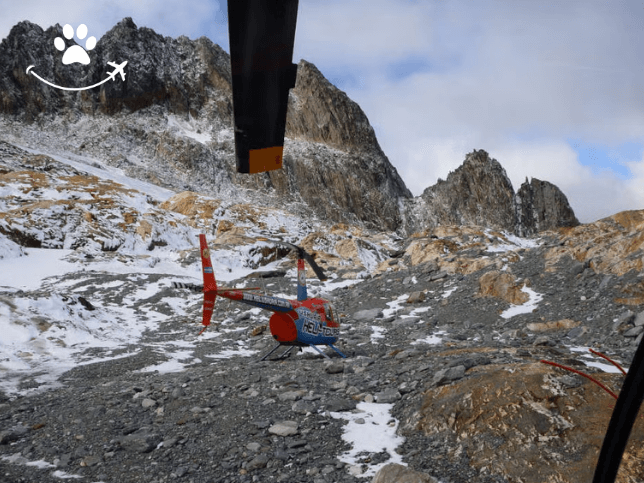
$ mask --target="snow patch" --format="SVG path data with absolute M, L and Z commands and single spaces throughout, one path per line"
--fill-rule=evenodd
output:
M 415 309 L 411 311 L 409 315 L 412 316 L 416 316 L 419 314 L 421 314 L 427 312 L 431 310 L 431 306 L 427 306 L 423 307 L 420 307 Z
M 431 345 L 435 345 L 439 344 L 443 341 L 442 337 L 438 336 L 445 335 L 448 333 L 445 331 L 439 331 L 423 339 L 419 339 L 413 342 L 412 341 L 412 345 L 425 344 Z
M 198 123 L 190 115 L 188 120 L 174 115 L 168 115 L 168 126 L 173 131 L 185 137 L 188 137 L 195 140 L 204 145 L 211 141 L 211 135 L 207 132 L 202 132 L 201 128 L 197 125 Z
M 4 259 L 9 259 L 21 257 L 25 254 L 21 246 L 8 239 L 8 238 L 1 234 L 0 235 L 0 261 Z M 0 267 L 0 273 L 2 270 Z
M 377 341 L 377 339 L 381 339 L 385 337 L 385 335 L 384 334 L 388 331 L 384 328 L 379 326 L 372 326 L 373 333 L 372 333 L 370 338 L 372 342 L 373 343 Z
M 226 359 L 230 358 L 234 356 L 249 357 L 253 355 L 257 354 L 258 351 L 239 347 L 239 349 L 227 349 L 215 354 L 210 355 L 206 355 L 206 357 L 217 359 Z
M 589 347 L 584 347 L 578 346 L 570 347 L 569 345 L 568 349 L 572 352 L 583 352 L 579 355 L 583 358 L 588 358 L 593 360 L 581 360 L 586 366 L 598 368 L 607 373 L 617 373 L 621 374 L 621 371 L 615 366 L 611 364 L 607 363 L 597 362 L 599 356 L 595 356 L 589 351 Z M 620 361 L 618 361 L 611 357 L 614 360 L 622 366 L 627 373 L 629 369 L 623 365 Z
M 443 293 L 442 298 L 446 299 L 447 298 L 454 292 L 456 291 L 458 287 L 452 287 L 452 288 L 447 290 Z
M 5 455 L 0 456 L 0 460 L 5 461 L 9 463 L 34 467 L 44 470 L 54 468 L 57 466 L 44 460 L 33 461 L 29 461 L 19 453 L 14 454 L 9 456 Z M 83 478 L 82 476 L 70 474 L 59 470 L 57 470 L 51 473 L 54 478 L 63 479 L 79 479 Z
M 176 351 L 172 352 L 169 350 L 165 350 L 164 355 L 168 356 L 170 360 L 151 366 L 146 367 L 136 372 L 148 373 L 157 371 L 160 374 L 183 372 L 188 364 L 199 362 L 199 360 L 194 358 L 193 351 Z M 174 342 L 167 344 L 169 345 L 174 344 Z
M 402 304 L 409 298 L 409 294 L 403 294 L 393 301 L 385 303 L 390 307 L 383 310 L 383 317 L 386 318 L 391 316 L 395 314 L 402 309 Z
M 540 247 L 540 239 L 525 238 L 519 237 L 513 234 L 504 231 L 502 234 L 509 243 L 501 243 L 495 246 L 488 246 L 485 251 L 496 253 L 500 253 L 524 248 L 526 249 Z M 485 234 L 490 238 L 496 238 L 489 229 L 485 229 Z
M 404 442 L 404 438 L 396 434 L 399 422 L 390 415 L 394 404 L 385 404 L 361 402 L 357 404 L 356 412 L 330 412 L 331 416 L 337 419 L 343 419 L 349 422 L 344 428 L 342 439 L 352 445 L 352 449 L 339 456 L 339 460 L 346 463 L 352 467 L 359 467 L 361 472 L 358 477 L 372 477 L 381 468 L 387 464 L 394 463 L 405 465 L 401 456 L 396 452 L 396 448 Z M 361 459 L 380 452 L 387 452 L 390 458 L 383 462 L 377 464 L 361 463 Z
M 502 318 L 508 319 L 512 317 L 521 314 L 525 314 L 530 313 L 537 307 L 539 302 L 543 299 L 543 295 L 536 292 L 529 287 L 525 287 L 521 290 L 529 295 L 529 300 L 521 305 L 512 305 L 502 313 L 500 314 Z
M 7 287 L 30 290 L 40 288 L 43 279 L 54 276 L 72 272 L 78 270 L 78 265 L 73 264 L 66 261 L 65 257 L 72 253 L 72 250 L 56 249 L 25 248 L 21 250 L 26 256 L 22 256 L 7 258 L 0 257 L 0 287 Z M 3 248 L 0 244 L 0 252 Z

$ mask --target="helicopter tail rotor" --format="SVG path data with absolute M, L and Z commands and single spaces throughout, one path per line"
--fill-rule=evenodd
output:
M 288 242 L 280 241 L 275 242 L 296 250 L 298 259 L 297 264 L 298 279 L 297 286 L 297 299 L 300 301 L 307 299 L 306 274 L 305 265 L 305 261 L 309 264 L 320 281 L 325 281 L 327 278 L 321 267 L 317 264 L 312 256 L 301 247 Z
M 300 248 L 302 252 L 303 257 L 311 267 L 316 275 L 320 281 L 324 281 L 328 279 L 321 267 L 317 264 L 312 256 L 307 252 Z M 299 256 L 299 251 L 298 254 Z

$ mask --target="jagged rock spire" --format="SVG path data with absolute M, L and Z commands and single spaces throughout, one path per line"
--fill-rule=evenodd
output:
M 463 164 L 448 175 L 447 180 L 440 180 L 434 185 L 426 189 L 420 197 L 406 203 L 405 214 L 405 232 L 410 233 L 441 225 L 475 225 L 505 230 L 521 236 L 528 236 L 544 230 L 562 226 L 574 226 L 579 223 L 564 194 L 553 184 L 534 179 L 530 182 L 526 181 L 516 195 L 504 168 L 484 150 L 474 150 L 467 155 Z

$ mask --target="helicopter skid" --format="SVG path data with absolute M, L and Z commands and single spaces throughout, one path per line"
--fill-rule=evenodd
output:
M 280 360 L 284 359 L 289 355 L 291 351 L 295 346 L 290 346 L 278 357 L 273 360 Z M 282 346 L 285 344 L 279 344 L 275 347 L 269 352 L 259 360 L 260 362 L 265 360 L 273 353 Z
M 275 360 L 281 360 L 285 359 L 296 345 L 291 345 L 279 356 Z M 285 344 L 279 344 L 276 346 L 264 356 L 259 360 L 260 362 L 265 360 L 278 349 Z M 322 355 L 324 358 L 330 359 L 331 358 L 315 345 L 311 344 L 307 344 L 307 346 L 312 348 Z M 332 344 L 326 344 L 343 358 L 347 358 L 344 354 Z

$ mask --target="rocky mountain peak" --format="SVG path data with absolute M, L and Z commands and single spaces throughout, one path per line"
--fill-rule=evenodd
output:
M 556 186 L 550 182 L 532 178 L 530 182 L 526 179 L 516 194 L 516 233 L 520 236 L 530 236 L 542 231 L 549 230 L 559 227 L 568 227 L 577 226 L 579 223 L 564 193 Z
M 486 151 L 482 149 L 478 150 L 474 149 L 471 153 L 466 154 L 462 169 L 471 170 L 479 169 L 489 171 L 494 171 L 499 174 L 503 173 L 504 178 L 509 179 L 505 170 L 499 162 L 495 159 L 490 157 Z
M 156 104 L 164 107 L 172 113 L 197 115 L 209 99 L 218 99 L 218 92 L 230 97 L 230 64 L 228 54 L 205 37 L 192 41 L 185 37 L 174 39 L 164 37 L 145 27 L 138 28 L 129 16 L 117 24 L 104 35 L 90 52 L 91 63 L 87 66 L 76 63 L 65 65 L 61 62 L 61 53 L 54 47 L 54 38 L 63 36 L 62 27 L 58 24 L 44 31 L 38 26 L 26 20 L 17 24 L 0 46 L 0 93 L 0 113 L 11 114 L 24 121 L 31 122 L 43 115 L 56 115 L 67 109 L 86 114 L 113 114 L 123 111 L 133 112 Z M 106 78 L 107 61 L 120 63 L 127 60 L 125 81 L 106 83 L 97 88 L 75 92 L 53 89 L 26 73 L 27 66 L 34 65 L 33 71 L 42 77 L 65 87 L 82 87 L 98 83 Z M 218 115 L 230 118 L 229 106 L 223 106 Z
M 375 133 L 365 114 L 358 104 L 351 100 L 344 91 L 340 90 L 327 80 L 315 65 L 302 59 L 298 65 L 296 85 L 291 92 L 287 121 L 287 136 L 296 139 L 302 139 L 313 142 L 323 143 L 334 148 L 349 151 L 365 150 L 381 152 Z
M 461 187 L 464 190 L 468 190 L 477 185 L 490 184 L 490 191 L 498 192 L 512 189 L 512 184 L 505 170 L 499 162 L 495 159 L 490 157 L 488 153 L 484 150 L 475 150 L 470 153 L 466 154 L 463 164 L 455 170 L 450 172 L 446 180 L 439 179 L 436 185 L 431 187 L 427 188 L 423 194 L 429 196 L 438 189 L 437 186 L 444 186 L 448 185 Z M 463 192 L 464 198 L 468 198 L 467 194 Z
M 108 31 L 106 35 L 114 36 L 127 31 L 136 31 L 138 28 L 131 17 L 125 17 L 112 28 Z
M 12 140 L 50 154 L 56 152 L 87 157 L 119 167 L 132 176 L 152 180 L 168 188 L 231 196 L 247 189 L 256 203 L 277 204 L 304 202 L 313 213 L 328 220 L 360 222 L 375 228 L 413 232 L 439 225 L 454 224 L 489 226 L 527 235 L 556 226 L 571 226 L 577 223 L 564 195 L 553 185 L 543 184 L 520 190 L 520 207 L 504 167 L 481 149 L 468 154 L 463 165 L 415 199 L 381 149 L 366 114 L 347 94 L 331 84 L 314 64 L 303 60 L 299 61 L 296 84 L 289 97 L 283 170 L 256 176 L 239 176 L 235 170 L 232 136 L 232 93 L 229 55 L 205 36 L 193 41 L 184 36 L 176 38 L 163 37 L 151 29 L 137 26 L 131 18 L 125 18 L 108 31 L 90 52 L 90 65 L 64 64 L 53 40 L 63 34 L 60 24 L 45 30 L 28 21 L 18 23 L 0 45 L 0 125 Z M 29 64 L 41 76 L 65 87 L 82 87 L 101 82 L 106 76 L 107 62 L 127 62 L 125 79 L 77 92 L 53 89 L 25 72 Z
M 531 183 L 524 183 L 516 196 L 506 171 L 499 162 L 483 150 L 474 150 L 466 156 L 463 164 L 448 175 L 446 180 L 439 179 L 435 185 L 428 187 L 418 199 L 407 201 L 405 213 L 406 233 L 412 233 L 442 225 L 473 225 L 504 230 L 522 236 L 529 236 L 548 229 L 563 226 L 574 226 L 579 223 L 564 194 L 553 184 L 534 179 Z
M 485 150 L 475 150 L 466 156 L 464 163 L 454 171 L 450 172 L 446 180 L 439 179 L 436 184 L 427 188 L 418 199 L 408 205 L 406 212 L 408 224 L 407 232 L 413 232 L 440 225 L 472 225 L 496 227 L 509 230 L 513 229 L 514 210 L 513 203 L 514 193 L 511 182 L 504 169 L 498 161 L 489 157 Z

